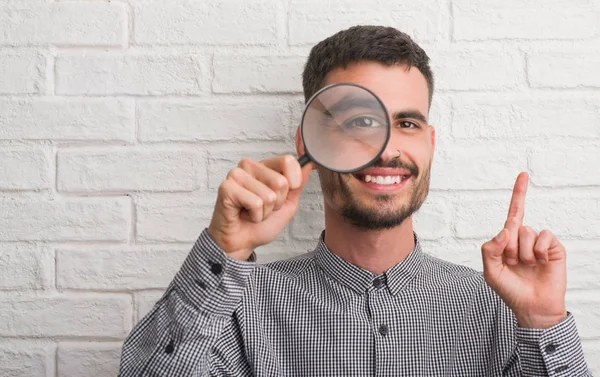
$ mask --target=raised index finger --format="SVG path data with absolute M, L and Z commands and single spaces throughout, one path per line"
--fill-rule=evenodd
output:
M 522 224 L 524 216 L 524 210 L 525 200 L 528 184 L 528 174 L 525 172 L 521 172 L 518 176 L 515 183 L 513 188 L 513 192 L 506 221 L 504 226 L 508 228 L 520 227 Z

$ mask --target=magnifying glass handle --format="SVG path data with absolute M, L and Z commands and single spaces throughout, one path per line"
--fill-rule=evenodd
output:
M 310 161 L 310 159 L 307 154 L 305 154 L 299 158 L 298 161 L 302 168 L 303 167 Z

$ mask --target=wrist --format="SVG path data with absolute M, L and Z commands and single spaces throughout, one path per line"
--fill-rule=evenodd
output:
M 519 328 L 545 329 L 555 326 L 566 318 L 567 318 L 568 314 L 565 309 L 562 313 L 554 315 L 521 315 L 515 314 L 518 324 Z
M 240 261 L 247 261 L 251 256 L 254 250 L 249 248 L 241 248 L 236 249 L 236 245 L 231 244 L 231 242 L 228 242 L 227 237 L 220 237 L 220 233 L 208 227 L 206 230 L 207 234 L 219 247 L 228 257 Z

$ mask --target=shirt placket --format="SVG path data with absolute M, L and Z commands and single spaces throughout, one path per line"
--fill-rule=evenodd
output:
M 392 339 L 397 330 L 391 320 L 391 316 L 389 312 L 389 305 L 390 295 L 386 285 L 384 275 L 374 279 L 373 283 L 368 290 L 368 304 L 374 344 L 375 348 L 374 353 L 375 359 L 373 364 L 374 366 L 373 376 L 389 376 L 392 369 L 390 347 L 394 343 Z

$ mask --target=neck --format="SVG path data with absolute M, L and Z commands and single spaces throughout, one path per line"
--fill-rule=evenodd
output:
M 403 260 L 411 253 L 415 246 L 413 231 L 412 217 L 408 217 L 402 224 L 391 229 L 379 230 L 362 230 L 348 223 L 339 215 L 325 204 L 325 243 L 332 252 L 347 262 L 367 270 L 376 275 L 381 274 Z

